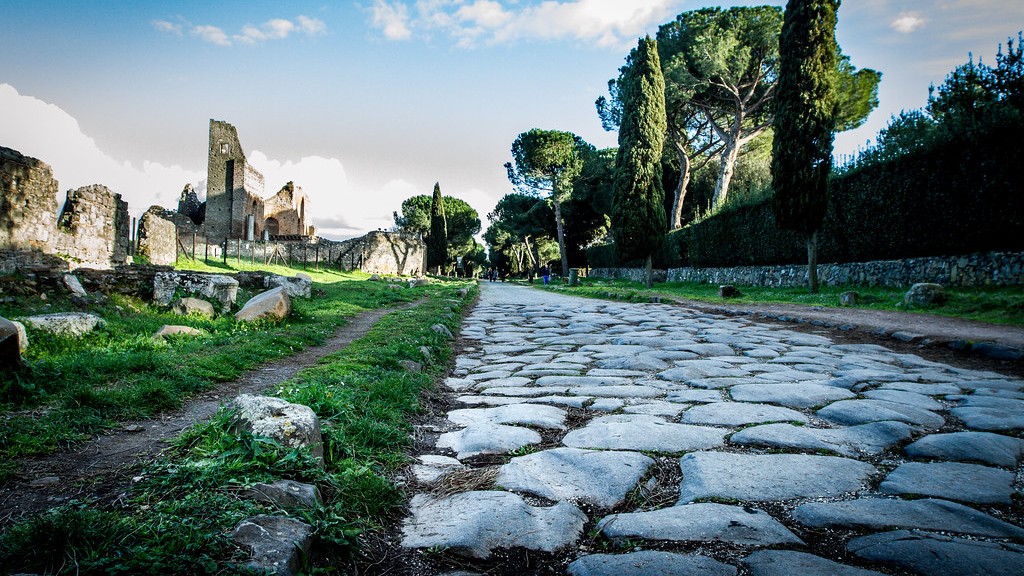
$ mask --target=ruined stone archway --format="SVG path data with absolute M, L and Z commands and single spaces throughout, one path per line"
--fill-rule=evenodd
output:
M 264 229 L 267 233 L 271 235 L 275 235 L 279 234 L 279 222 L 274 218 L 266 218 L 264 225 Z

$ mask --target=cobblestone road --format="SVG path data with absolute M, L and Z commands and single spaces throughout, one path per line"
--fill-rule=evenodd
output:
M 436 450 L 419 458 L 410 515 L 403 524 L 403 546 L 468 558 L 462 567 L 501 572 L 500 557 L 524 549 L 549 559 L 537 572 L 581 575 L 686 574 L 756 575 L 916 573 L 927 574 L 1024 574 L 1024 541 L 1021 457 L 1024 453 L 1024 381 L 989 372 L 964 370 L 872 345 L 840 345 L 823 336 L 660 304 L 632 304 L 582 299 L 509 285 L 484 283 L 481 300 L 462 330 L 464 347 L 448 384 L 459 401 L 436 434 Z

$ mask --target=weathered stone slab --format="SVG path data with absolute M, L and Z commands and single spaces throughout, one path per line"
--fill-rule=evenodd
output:
M 669 369 L 658 373 L 657 376 L 662 379 L 674 382 L 689 383 L 693 381 L 697 381 L 715 378 L 739 378 L 749 376 L 749 372 L 743 369 L 733 368 L 718 367 L 710 365 L 703 365 L 699 366 L 686 366 Z
M 969 427 L 977 430 L 1000 431 L 1006 431 L 1024 429 L 1024 413 L 992 407 L 958 407 L 950 410 L 951 414 Z
M 645 354 L 631 356 L 621 356 L 599 360 L 597 364 L 600 368 L 609 369 L 621 369 L 635 371 L 658 371 L 667 369 L 671 366 L 664 360 Z
M 891 382 L 880 385 L 879 389 L 884 390 L 898 390 L 917 393 L 932 396 L 954 394 L 958 394 L 962 391 L 959 387 L 952 384 L 940 383 L 924 383 L 902 382 Z
M 986 432 L 973 432 L 969 431 L 944 434 L 934 434 L 926 436 L 905 447 L 906 454 L 913 458 L 921 458 L 958 461 L 979 462 L 1009 468 L 1016 467 L 1024 453 L 1024 441 L 1018 438 Z
M 665 399 L 672 402 L 693 402 L 700 403 L 719 402 L 723 400 L 722 393 L 716 390 L 694 389 L 689 389 L 685 390 L 675 390 L 668 393 Z
M 678 415 L 690 405 L 687 404 L 655 400 L 654 401 L 639 403 L 628 405 L 623 408 L 623 412 L 634 414 L 646 414 L 658 416 L 674 417 Z
M 402 545 L 407 548 L 442 548 L 457 554 L 484 559 L 489 557 L 494 549 L 520 547 L 535 551 L 552 552 L 573 544 L 581 535 L 587 517 L 572 504 L 560 502 L 548 508 L 530 506 L 519 496 L 508 492 L 486 491 L 474 491 L 457 494 L 446 498 L 436 499 L 420 494 L 413 497 L 410 503 L 412 515 L 404 521 Z
M 191 297 L 185 297 L 175 301 L 172 306 L 172 312 L 179 315 L 186 315 L 193 314 L 209 318 L 215 316 L 215 310 L 213 305 L 205 300 Z
M 908 391 L 890 390 L 881 389 L 868 391 L 861 394 L 866 398 L 887 401 L 900 404 L 904 404 L 925 410 L 935 411 L 945 409 L 943 405 L 926 395 Z
M 684 477 L 680 489 L 680 503 L 709 498 L 729 498 L 744 501 L 762 501 L 812 497 L 833 497 L 861 489 L 876 470 L 870 464 L 841 457 L 786 454 L 755 455 L 714 452 L 698 452 L 684 455 L 679 462 Z
M 901 465 L 889 474 L 879 487 L 880 491 L 893 494 L 907 494 L 931 496 L 963 502 L 1001 504 L 1010 504 L 1013 491 L 1014 474 L 1008 471 L 979 465 L 953 462 L 921 463 L 909 462 Z
M 232 533 L 233 540 L 241 547 L 249 551 L 251 559 L 245 566 L 257 572 L 264 573 L 268 571 L 276 575 L 287 576 L 297 575 L 303 567 L 304 559 L 308 558 L 312 545 L 312 527 L 304 522 L 285 517 L 260 515 L 240 522 Z
M 222 275 L 187 272 L 162 272 L 156 274 L 154 278 L 154 303 L 165 307 L 171 303 L 178 289 L 188 295 L 197 295 L 213 299 L 220 303 L 222 313 L 229 312 L 235 301 L 239 284 L 236 279 Z
M 669 453 L 679 453 L 710 448 L 722 445 L 724 441 L 725 430 L 714 428 L 670 423 L 659 417 L 640 414 L 624 414 L 595 418 L 586 427 L 569 432 L 563 439 L 563 444 L 570 447 L 621 450 L 644 450 Z
M 37 330 L 67 337 L 80 337 L 106 325 L 105 321 L 100 317 L 94 314 L 78 312 L 68 312 L 66 313 L 57 313 L 24 317 L 20 319 L 24 324 Z
M 750 570 L 752 576 L 884 576 L 882 573 L 841 564 L 832 561 L 809 553 L 789 550 L 760 550 L 746 557 L 743 562 Z
M 744 384 L 733 386 L 729 391 L 732 398 L 737 401 L 770 403 L 793 408 L 808 408 L 839 400 L 854 398 L 856 395 L 845 389 L 813 383 L 794 383 L 760 384 Z
M 678 542 L 701 541 L 715 541 L 744 546 L 770 546 L 780 544 L 802 544 L 801 540 L 770 515 L 759 509 L 714 503 L 698 503 L 673 506 L 648 512 L 623 513 L 606 516 L 598 524 L 598 530 L 611 540 L 637 538 Z
M 621 377 L 607 376 L 584 376 L 545 376 L 538 378 L 535 382 L 537 386 L 560 386 L 583 387 L 614 386 L 623 386 L 631 384 L 630 379 Z
M 499 386 L 497 387 L 491 387 L 483 389 L 480 393 L 486 395 L 493 395 L 523 397 L 533 397 L 556 394 L 564 394 L 568 391 L 568 387 L 538 387 L 532 386 L 510 387 Z
M 570 564 L 567 569 L 569 576 L 647 576 L 651 575 L 668 576 L 734 576 L 737 572 L 736 568 L 707 557 L 698 555 L 686 555 L 661 551 L 644 550 L 625 554 L 594 554 L 581 557 Z
M 583 386 L 570 388 L 568 392 L 575 395 L 583 395 L 601 397 L 644 398 L 650 398 L 664 395 L 665 391 L 654 387 L 637 385 L 633 386 Z
M 21 357 L 21 353 L 27 346 L 27 337 L 23 340 L 21 334 L 24 328 L 19 329 L 18 325 L 11 321 L 4 318 L 0 318 L 0 369 L 9 370 L 20 368 L 23 364 Z
M 698 424 L 707 424 L 725 426 L 741 426 L 749 424 L 786 421 L 801 422 L 808 422 L 807 416 L 792 409 L 772 405 L 730 402 L 719 402 L 696 406 L 686 411 L 682 416 L 681 421 L 685 423 Z
M 783 423 L 755 426 L 738 431 L 730 437 L 730 442 L 742 445 L 752 445 L 809 450 L 828 450 L 846 456 L 856 456 L 860 454 L 876 455 L 895 444 L 911 437 L 911 427 L 905 423 L 892 421 L 884 421 L 833 429 L 823 429 L 806 427 Z
M 293 277 L 288 277 L 275 274 L 271 274 L 264 277 L 264 287 L 270 289 L 278 287 L 282 287 L 290 297 L 310 298 L 311 294 L 312 282 L 311 278 L 304 274 L 299 274 Z
M 462 464 L 459 460 L 447 456 L 429 454 L 416 457 L 419 463 L 413 466 L 413 473 L 417 481 L 421 483 L 428 483 L 433 482 L 451 472 L 466 469 L 466 466 Z
M 848 543 L 847 549 L 858 557 L 869 561 L 895 565 L 925 576 L 945 576 L 953 574 L 960 576 L 1019 576 L 1024 570 L 1024 546 L 1016 544 L 978 541 L 951 537 L 922 531 L 898 530 L 855 538 Z
M 944 419 L 935 413 L 910 406 L 879 400 L 859 399 L 857 400 L 844 400 L 833 403 L 817 411 L 818 416 L 826 420 L 840 424 L 851 425 L 887 420 L 900 421 L 927 429 L 938 429 L 945 423 Z
M 271 483 L 256 483 L 247 490 L 249 496 L 258 501 L 270 502 L 282 508 L 314 508 L 321 503 L 321 497 L 319 491 L 315 485 L 282 479 Z
M 278 287 L 258 294 L 249 299 L 235 315 L 236 320 L 246 322 L 264 319 L 277 321 L 286 318 L 291 312 L 291 301 L 284 288 Z
M 488 423 L 495 424 L 514 424 L 551 429 L 564 429 L 566 414 L 564 410 L 551 406 L 544 406 L 532 404 L 514 404 L 497 407 L 453 410 L 447 415 L 448 420 L 461 426 L 470 426 Z
M 501 468 L 495 485 L 511 490 L 531 493 L 553 500 L 581 501 L 603 508 L 612 508 L 622 503 L 627 493 L 635 487 L 653 461 L 649 457 L 633 452 L 583 450 L 575 448 L 557 448 L 515 458 Z
M 456 452 L 459 460 L 482 454 L 499 454 L 516 450 L 524 446 L 541 442 L 541 437 L 536 431 L 526 428 L 496 424 L 486 423 L 470 426 L 458 431 L 450 432 L 443 434 L 438 438 L 436 446 L 440 448 L 447 448 Z
M 958 503 L 936 499 L 904 500 L 885 498 L 864 498 L 855 500 L 836 502 L 812 502 L 800 505 L 793 512 L 793 519 L 805 525 L 820 528 L 836 528 L 862 530 L 907 529 L 921 529 L 1000 538 L 1024 538 L 1024 529 Z
M 271 438 L 288 447 L 303 447 L 308 449 L 313 456 L 323 460 L 323 444 L 318 417 L 313 410 L 306 406 L 287 402 L 279 398 L 241 394 L 228 404 L 228 408 L 236 411 L 235 426 L 248 431 L 257 436 Z
M 728 356 L 736 354 L 734 350 L 726 344 L 722 343 L 692 343 L 688 344 L 669 345 L 664 349 L 671 350 L 678 350 L 692 352 L 701 356 Z
M 164 325 L 154 333 L 152 337 L 157 338 L 162 338 L 166 336 L 201 336 L 205 334 L 203 331 L 192 327 L 177 325 Z

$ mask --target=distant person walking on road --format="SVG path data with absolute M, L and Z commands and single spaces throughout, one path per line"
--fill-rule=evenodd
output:
M 542 273 L 544 285 L 548 285 L 550 277 L 550 266 L 546 265 L 542 269 L 541 273 Z

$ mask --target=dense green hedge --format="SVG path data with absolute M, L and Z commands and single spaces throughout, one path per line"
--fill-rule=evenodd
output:
M 1014 123 L 987 129 L 982 137 L 961 136 L 940 140 L 915 153 L 861 166 L 831 180 L 831 201 L 819 239 L 819 262 L 844 262 L 962 254 L 990 251 L 1024 251 L 1024 148 L 1018 139 L 1023 127 Z M 753 204 L 729 208 L 716 215 L 671 234 L 665 248 L 655 256 L 655 266 L 662 268 L 685 266 L 712 267 L 798 263 L 806 262 L 806 249 L 799 235 L 778 230 L 768 200 Z M 588 250 L 592 267 L 618 266 L 611 245 Z
M 685 245 L 686 237 L 685 230 L 677 230 L 668 234 L 665 243 L 653 256 L 653 268 L 664 269 L 679 266 L 686 253 Z M 616 253 L 614 243 L 594 245 L 586 249 L 588 263 L 591 268 L 642 268 L 646 263 L 642 260 L 620 261 Z

